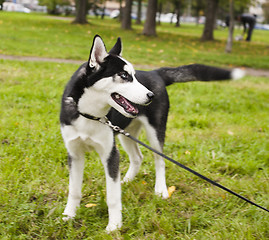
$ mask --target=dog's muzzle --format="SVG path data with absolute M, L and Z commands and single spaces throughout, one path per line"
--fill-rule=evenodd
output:
M 139 112 L 137 107 L 136 104 L 133 103 L 121 95 L 117 93 L 112 93 L 111 96 L 113 100 L 125 110 L 125 111 L 133 116 L 139 115 L 138 114 Z M 154 94 L 152 92 L 148 92 L 147 95 L 148 100 L 143 104 L 140 105 L 145 105 L 145 106 L 151 103 L 153 98 L 154 98 Z

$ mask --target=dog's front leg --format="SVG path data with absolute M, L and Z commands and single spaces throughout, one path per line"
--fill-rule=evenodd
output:
M 120 178 L 118 175 L 117 179 L 112 179 L 111 177 L 107 176 L 106 180 L 107 196 L 107 201 L 109 217 L 109 221 L 106 230 L 109 232 L 113 231 L 122 227 L 122 216 L 121 209 L 122 211 L 121 196 L 121 187 Z
M 62 219 L 66 221 L 71 218 L 75 217 L 76 213 L 77 207 L 79 207 L 82 195 L 81 192 L 82 184 L 83 180 L 84 162 L 84 155 L 80 154 L 81 155 L 72 155 L 70 152 L 69 155 L 69 191 L 67 204 L 63 214 L 67 216 Z
M 108 224 L 106 228 L 107 231 L 110 232 L 120 228 L 122 225 L 122 216 L 121 209 L 122 211 L 121 194 L 120 172 L 119 169 L 119 154 L 116 148 L 114 143 L 112 150 L 110 152 L 108 157 L 102 157 L 101 156 L 104 167 L 106 176 L 106 183 L 107 203 L 109 216 L 109 220 Z

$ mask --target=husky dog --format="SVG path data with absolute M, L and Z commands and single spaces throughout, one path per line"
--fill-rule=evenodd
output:
M 151 146 L 159 151 L 163 148 L 169 105 L 169 101 L 166 86 L 176 82 L 224 80 L 243 77 L 242 70 L 236 69 L 231 71 L 223 69 L 196 64 L 183 66 L 176 68 L 162 68 L 148 72 L 142 71 L 135 71 L 133 67 L 128 61 L 121 57 L 122 45 L 119 37 L 113 48 L 108 53 L 100 36 L 95 35 L 88 62 L 81 65 L 71 78 L 66 87 L 62 97 L 62 103 L 60 117 L 62 135 L 68 152 L 68 160 L 70 173 L 69 180 L 69 192 L 67 204 L 63 214 L 65 220 L 75 217 L 76 209 L 80 205 L 84 165 L 84 155 L 86 151 L 95 150 L 99 155 L 104 166 L 106 178 L 106 191 L 109 219 L 106 229 L 109 232 L 120 228 L 122 224 L 121 184 L 119 166 L 119 154 L 115 144 L 115 134 L 111 128 L 97 121 L 106 117 L 114 124 L 126 130 L 135 137 L 139 135 L 141 128 L 144 127 Z M 138 172 L 142 161 L 142 155 L 136 143 L 124 136 L 119 136 L 121 143 L 129 156 L 130 166 L 123 180 L 125 182 L 132 180 Z M 168 195 L 165 177 L 165 164 L 162 158 L 155 155 L 156 180 L 155 193 L 166 199 Z

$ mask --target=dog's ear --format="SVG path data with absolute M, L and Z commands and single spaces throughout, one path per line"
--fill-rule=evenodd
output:
M 88 62 L 88 66 L 91 68 L 95 68 L 99 66 L 104 60 L 108 55 L 106 48 L 102 39 L 99 35 L 96 35 L 94 38 L 93 43 L 90 54 Z
M 109 52 L 109 54 L 113 54 L 121 56 L 122 54 L 122 45 L 121 38 L 118 38 L 116 43 L 113 47 Z

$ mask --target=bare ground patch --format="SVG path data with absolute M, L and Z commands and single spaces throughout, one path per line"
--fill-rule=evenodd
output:
M 68 59 L 52 58 L 41 57 L 31 56 L 20 56 L 8 55 L 0 54 L 0 59 L 12 60 L 25 61 L 32 61 L 49 62 L 64 63 L 77 64 L 81 64 L 85 61 L 79 60 Z M 245 70 L 247 75 L 255 76 L 260 77 L 268 77 L 269 79 L 269 70 L 259 69 L 247 68 L 243 68 L 243 70 Z M 158 66 L 148 65 L 141 65 L 139 64 L 135 65 L 134 63 L 135 68 L 140 69 L 153 69 L 158 68 Z

